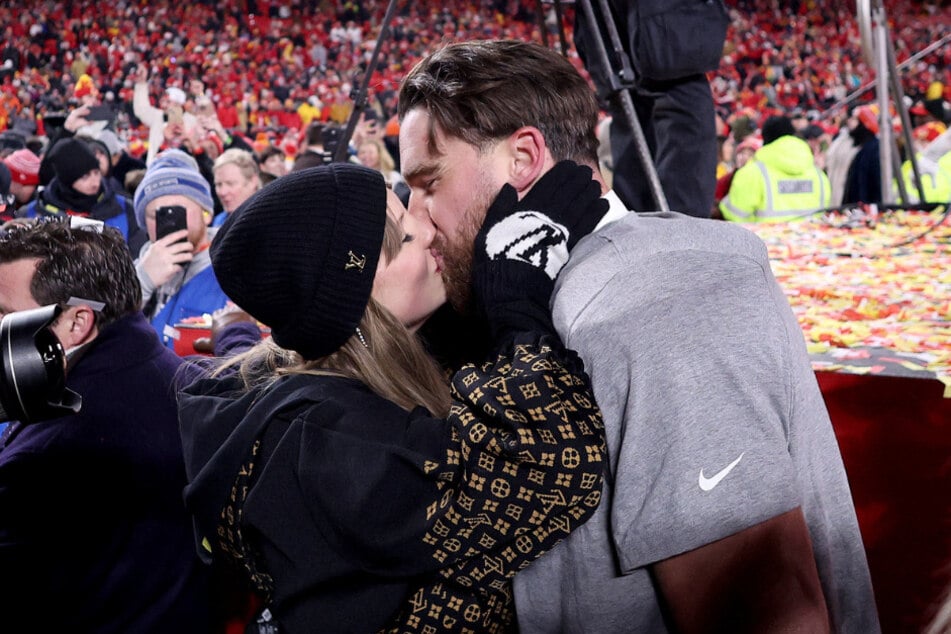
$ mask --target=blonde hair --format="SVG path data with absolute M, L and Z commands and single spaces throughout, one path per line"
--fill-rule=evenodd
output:
M 364 141 L 361 145 L 374 145 L 378 148 L 379 164 L 378 170 L 385 175 L 388 179 L 388 175 L 395 170 L 395 161 L 383 142 L 380 139 L 372 138 Z
M 282 376 L 297 374 L 348 377 L 362 382 L 374 392 L 407 410 L 423 405 L 432 415 L 444 417 L 448 414 L 450 399 L 447 377 L 416 335 L 412 333 L 391 313 L 371 297 L 358 327 L 366 341 L 366 346 L 355 333 L 336 351 L 320 359 L 306 360 L 297 353 L 282 348 L 269 338 L 223 364 L 213 374 L 218 375 L 236 367 L 245 389 L 250 390 L 268 385 Z M 400 251 L 403 234 L 396 222 L 387 214 L 381 256 L 389 262 Z
M 224 166 L 230 164 L 234 164 L 239 170 L 244 178 L 249 181 L 256 177 L 260 181 L 260 169 L 253 155 L 248 151 L 238 148 L 230 148 L 222 153 L 214 162 L 213 167 L 213 172 Z

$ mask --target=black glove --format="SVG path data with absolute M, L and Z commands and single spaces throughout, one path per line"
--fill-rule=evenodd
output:
M 488 210 L 482 227 L 476 237 L 473 258 L 473 288 L 477 308 L 489 324 L 494 340 L 500 343 L 521 333 L 554 334 L 549 305 L 554 280 L 567 261 L 569 252 L 578 240 L 592 230 L 607 211 L 608 202 L 600 198 L 600 185 L 592 179 L 592 169 L 565 160 L 555 166 L 537 182 L 520 202 L 514 188 L 505 184 Z
M 504 185 L 487 212 L 484 222 L 475 242 L 475 261 L 508 259 L 526 262 L 544 271 L 553 280 L 567 261 L 569 252 L 581 237 L 591 232 L 607 211 L 609 203 L 600 197 L 600 184 L 592 179 L 592 169 L 563 160 L 557 164 L 536 183 L 522 200 L 518 201 L 516 191 L 509 185 Z

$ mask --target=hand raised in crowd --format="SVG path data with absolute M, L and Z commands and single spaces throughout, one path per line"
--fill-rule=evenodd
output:
M 83 105 L 71 110 L 64 123 L 64 128 L 70 132 L 75 133 L 82 127 L 90 125 L 92 122 L 85 117 L 90 114 L 91 109 L 89 105 Z
M 153 242 L 150 247 L 142 257 L 141 264 L 142 268 L 156 286 L 161 286 L 173 278 L 185 266 L 192 261 L 194 248 L 191 242 L 187 241 L 188 229 L 181 229 Z
M 147 66 L 144 64 L 139 64 L 136 68 L 134 75 L 134 79 L 135 83 L 143 83 L 148 81 L 148 77 L 149 75 Z

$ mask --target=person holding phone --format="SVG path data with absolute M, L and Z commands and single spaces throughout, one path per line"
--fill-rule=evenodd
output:
M 136 271 L 142 290 L 143 310 L 165 345 L 172 349 L 178 333 L 175 326 L 187 318 L 210 314 L 225 305 L 228 299 L 216 279 L 208 253 L 210 238 L 208 227 L 214 207 L 209 184 L 201 174 L 194 159 L 180 150 L 167 150 L 157 155 L 136 191 L 134 204 L 137 221 L 147 230 L 149 241 L 142 249 L 136 262 Z

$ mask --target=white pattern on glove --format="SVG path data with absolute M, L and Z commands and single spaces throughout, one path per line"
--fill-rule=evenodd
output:
M 543 270 L 553 281 L 567 261 L 569 255 L 567 243 L 569 233 L 566 227 L 554 221 L 546 215 L 536 211 L 521 211 L 510 215 L 491 227 L 486 236 L 486 253 L 491 260 L 504 258 L 525 262 Z

